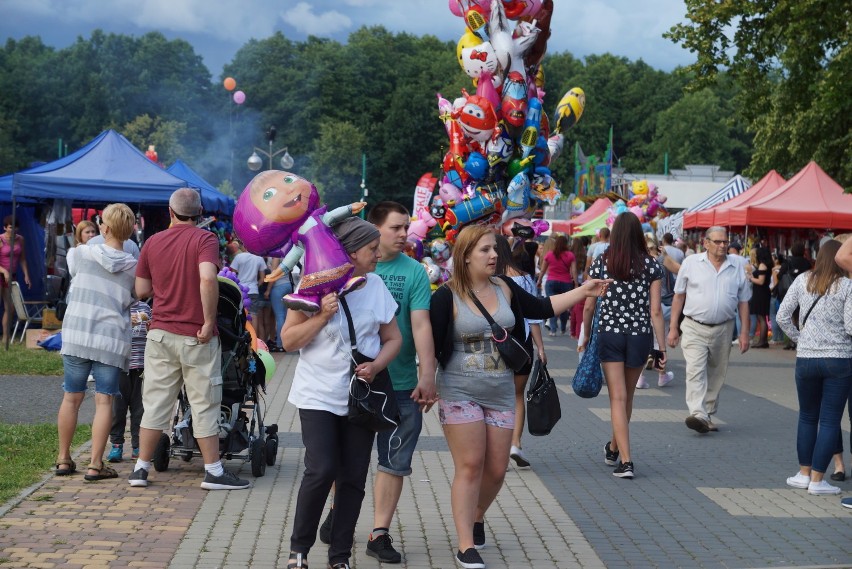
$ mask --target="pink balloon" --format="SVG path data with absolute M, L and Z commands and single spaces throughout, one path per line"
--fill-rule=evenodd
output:
M 241 91 L 236 91 L 233 95 L 233 100 L 235 103 L 240 105 L 244 103 L 246 99 L 246 96 L 244 92 L 240 90 Z
M 483 71 L 477 85 L 476 95 L 481 96 L 490 102 L 495 112 L 499 111 L 501 100 L 500 96 L 497 91 L 492 82 L 492 74 L 488 71 Z

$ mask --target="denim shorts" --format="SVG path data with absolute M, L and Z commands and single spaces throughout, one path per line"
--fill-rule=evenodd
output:
M 88 378 L 90 374 L 95 378 L 95 392 L 112 396 L 120 394 L 119 383 L 121 369 L 117 367 L 91 360 L 69 355 L 63 355 L 64 379 L 63 388 L 66 393 L 82 393 L 86 391 Z
M 411 464 L 414 452 L 422 427 L 422 414 L 417 403 L 411 399 L 412 390 L 399 390 L 395 392 L 400 412 L 400 426 L 394 431 L 384 431 L 377 433 L 378 470 L 397 476 L 407 476 L 412 473 Z
M 601 363 L 614 362 L 623 362 L 626 367 L 635 368 L 645 367 L 653 345 L 653 339 L 651 334 L 632 335 L 612 332 L 598 332 L 599 354 Z

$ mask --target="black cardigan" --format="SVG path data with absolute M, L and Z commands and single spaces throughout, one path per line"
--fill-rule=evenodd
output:
M 431 299 L 430 315 L 436 358 L 443 368 L 448 361 L 453 350 L 453 336 L 454 328 L 452 292 L 445 283 L 436 290 Z M 539 298 L 528 293 L 510 278 L 505 276 L 497 276 L 508 285 L 512 293 L 511 308 L 515 318 L 515 323 L 511 333 L 523 345 L 526 341 L 524 319 L 546 319 L 555 315 L 549 298 Z

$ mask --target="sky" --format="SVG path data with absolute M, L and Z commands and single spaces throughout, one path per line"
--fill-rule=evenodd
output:
M 202 0 L 0 0 L 0 37 L 19 39 L 26 36 L 40 36 L 45 44 L 58 48 L 70 46 L 79 36 L 88 38 L 94 30 L 137 36 L 157 30 L 170 39 L 184 39 L 192 45 L 214 77 L 218 78 L 241 46 L 251 39 L 264 39 L 278 31 L 298 42 L 312 35 L 345 42 L 349 34 L 365 25 L 381 25 L 393 32 L 405 32 L 417 35 L 431 34 L 443 40 L 457 40 L 464 31 L 464 22 L 449 11 L 447 0 Z M 685 19 L 684 0 L 554 0 L 555 5 L 548 48 L 550 52 L 570 52 L 576 57 L 609 52 L 635 61 L 641 59 L 655 68 L 667 71 L 692 62 L 692 54 L 662 37 L 662 33 Z

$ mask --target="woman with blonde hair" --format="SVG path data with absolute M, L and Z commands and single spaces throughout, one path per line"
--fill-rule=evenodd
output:
M 136 258 L 123 250 L 123 243 L 131 234 L 135 220 L 132 210 L 124 204 L 111 204 L 104 209 L 102 227 L 105 244 L 76 247 L 68 251 L 67 262 L 72 282 L 68 295 L 68 305 L 63 322 L 62 354 L 64 370 L 64 394 L 58 415 L 59 453 L 55 474 L 64 476 L 75 472 L 76 466 L 70 455 L 71 441 L 76 428 L 79 409 L 84 399 L 89 374 L 95 379 L 95 414 L 92 424 L 91 460 L 85 478 L 91 481 L 117 477 L 116 470 L 104 465 L 103 454 L 111 428 L 113 396 L 119 393 L 119 378 L 121 370 L 128 370 L 131 346 L 131 325 L 129 309 L 134 300 L 132 296 L 135 280 Z
M 798 276 L 793 282 L 778 310 L 777 321 L 785 333 L 796 345 L 797 354 L 795 376 L 800 409 L 797 434 L 797 449 L 799 472 L 786 480 L 789 486 L 808 490 L 809 494 L 838 494 L 842 490 L 825 482 L 824 477 L 840 437 L 840 423 L 852 386 L 852 284 L 846 273 L 834 260 L 840 246 L 839 242 L 831 240 L 821 246 L 813 269 Z M 794 326 L 792 314 L 799 307 L 799 324 Z
M 514 370 L 507 366 L 500 353 L 483 310 L 522 345 L 525 339 L 524 318 L 543 319 L 564 311 L 587 296 L 597 296 L 605 291 L 605 281 L 591 279 L 583 287 L 545 298 L 538 298 L 528 293 L 508 277 L 495 278 L 498 260 L 495 234 L 482 226 L 467 226 L 459 233 L 454 249 L 453 277 L 433 294 L 430 313 L 436 357 L 440 366 L 438 374 L 439 416 L 454 462 L 454 475 L 451 492 L 451 504 L 458 540 L 457 564 L 468 569 L 485 568 L 477 549 L 485 546 L 484 514 L 502 487 L 509 457 L 515 419 Z

